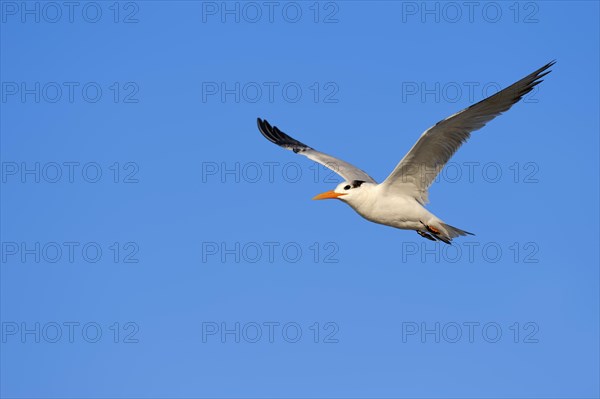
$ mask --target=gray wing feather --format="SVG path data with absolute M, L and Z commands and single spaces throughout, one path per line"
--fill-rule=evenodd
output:
M 412 194 L 420 203 L 424 204 L 428 202 L 428 188 L 445 165 L 462 144 L 469 138 L 472 132 L 481 128 L 497 116 L 511 108 L 511 106 L 520 100 L 538 84 L 542 82 L 541 78 L 551 71 L 547 70 L 556 62 L 552 61 L 524 78 L 501 91 L 443 120 L 424 132 L 416 143 L 381 185 L 389 190 Z
M 348 181 L 358 180 L 375 183 L 375 180 L 366 173 L 358 168 L 346 162 L 316 150 L 304 144 L 284 133 L 275 126 L 271 126 L 266 120 L 262 120 L 258 117 L 257 122 L 259 130 L 265 138 L 281 147 L 305 156 L 314 161 L 328 168 Z

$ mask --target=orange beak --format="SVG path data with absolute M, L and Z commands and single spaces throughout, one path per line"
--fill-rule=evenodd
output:
M 311 199 L 315 200 L 330 199 L 334 199 L 339 197 L 345 195 L 345 193 L 336 193 L 335 191 L 332 190 L 319 194 Z

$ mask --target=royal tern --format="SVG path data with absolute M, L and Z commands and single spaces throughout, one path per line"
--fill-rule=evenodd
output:
M 447 244 L 455 237 L 473 234 L 447 224 L 424 207 L 428 201 L 428 188 L 452 156 L 471 134 L 508 109 L 541 82 L 541 78 L 550 72 L 549 68 L 556 62 L 552 61 L 503 90 L 439 122 L 424 132 L 416 143 L 383 182 L 379 184 L 364 171 L 346 162 L 316 150 L 292 138 L 265 120 L 257 119 L 258 127 L 263 136 L 273 143 L 306 157 L 327 167 L 346 180 L 333 190 L 317 195 L 313 199 L 338 199 L 348 204 L 360 215 L 369 221 L 401 229 L 414 230 L 423 237 L 434 241 L 439 240 Z

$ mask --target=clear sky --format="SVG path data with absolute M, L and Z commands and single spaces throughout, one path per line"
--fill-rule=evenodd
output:
M 599 396 L 599 185 L 599 11 L 598 2 L 219 2 L 1 2 L 1 313 L 0 396 L 8 398 L 398 397 L 449 398 L 594 398 Z M 267 142 L 256 129 L 256 117 L 265 118 L 302 142 L 360 166 L 381 182 L 427 127 L 517 80 L 553 59 L 558 62 L 536 91 L 471 137 L 431 188 L 429 209 L 448 223 L 475 233 L 447 247 L 424 240 L 415 233 L 368 223 L 339 201 L 311 201 L 313 195 L 333 188 L 341 180 L 310 161 Z

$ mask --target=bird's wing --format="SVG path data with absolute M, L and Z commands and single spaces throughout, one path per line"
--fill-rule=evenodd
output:
M 497 116 L 506 111 L 534 88 L 538 84 L 542 82 L 541 78 L 551 71 L 547 71 L 556 61 L 552 61 L 524 78 L 501 91 L 443 120 L 424 132 L 416 143 L 381 185 L 391 192 L 408 194 L 414 196 L 420 203 L 424 204 L 428 202 L 428 188 L 445 165 L 462 144 L 470 137 L 471 132 L 478 130 Z
M 258 117 L 257 121 L 258 127 L 262 135 L 270 141 L 284 148 L 305 156 L 314 161 L 328 168 L 348 181 L 358 180 L 375 183 L 375 180 L 363 171 L 352 165 L 344 161 L 318 151 L 296 140 L 284 133 L 275 126 L 271 126 L 266 120 L 262 120 Z

